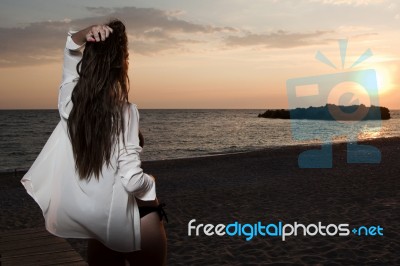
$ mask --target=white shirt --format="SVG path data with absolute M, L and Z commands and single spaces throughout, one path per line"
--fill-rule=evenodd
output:
M 104 165 L 99 180 L 93 177 L 88 181 L 80 179 L 76 171 L 72 148 L 67 129 L 67 120 L 72 107 L 71 94 L 79 77 L 75 67 L 82 57 L 82 49 L 84 45 L 80 46 L 74 43 L 71 37 L 73 32 L 69 32 L 64 53 L 63 77 L 60 89 L 58 106 L 61 119 L 36 160 L 21 181 L 27 191 L 39 205 L 43 212 L 46 228 L 52 234 L 66 238 L 94 238 L 102 242 L 111 249 L 122 252 L 128 252 L 140 249 L 140 217 L 135 197 L 145 201 L 154 200 L 156 197 L 154 177 L 143 173 L 139 154 L 142 150 L 139 144 L 139 114 L 136 105 L 132 104 L 127 105 L 124 113 L 125 132 L 121 133 L 120 140 L 125 137 L 125 148 L 121 140 L 119 146 L 115 145 L 110 167 Z

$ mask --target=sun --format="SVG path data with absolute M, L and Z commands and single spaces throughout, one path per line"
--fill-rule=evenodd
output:
M 390 67 L 382 65 L 375 67 L 377 78 L 377 82 L 379 93 L 380 95 L 384 95 L 389 93 L 394 89 L 393 78 L 394 72 Z

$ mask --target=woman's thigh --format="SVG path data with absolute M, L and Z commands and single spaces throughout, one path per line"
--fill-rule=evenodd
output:
M 160 220 L 157 212 L 152 212 L 141 218 L 141 251 L 136 251 L 126 254 L 125 258 L 129 261 L 131 265 L 152 265 L 157 266 L 166 264 L 167 244 L 166 236 L 163 224 Z
M 87 254 L 88 262 L 89 266 L 103 266 L 110 265 L 121 266 L 125 266 L 125 259 L 124 254 L 110 249 L 103 244 L 99 241 L 94 239 L 89 239 L 88 242 Z
M 152 212 L 141 218 L 141 250 L 128 253 L 123 253 L 114 251 L 108 248 L 98 241 L 91 238 L 88 243 L 88 261 L 89 265 L 125 265 L 125 259 L 132 265 L 140 265 L 157 266 L 166 264 L 167 242 L 163 222 L 159 220 L 159 216 L 157 212 Z

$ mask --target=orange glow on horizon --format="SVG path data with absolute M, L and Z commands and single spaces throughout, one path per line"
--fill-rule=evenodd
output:
M 213 52 L 205 56 L 185 54 L 177 54 L 149 57 L 137 55 L 130 66 L 129 75 L 131 84 L 130 101 L 138 104 L 140 109 L 273 109 L 288 108 L 288 101 L 286 91 L 286 80 L 290 78 L 323 74 L 335 72 L 328 68 L 322 68 L 320 63 L 309 57 L 314 54 L 314 48 L 310 48 L 308 52 L 298 56 L 297 61 L 304 57 L 303 64 L 295 64 L 289 60 L 295 51 L 285 57 L 278 53 L 275 58 L 273 53 L 267 54 L 265 58 L 260 56 L 258 61 L 248 60 L 260 54 L 256 51 L 248 51 L 239 54 L 233 59 L 225 56 L 226 52 Z M 8 68 L 0 68 L 1 86 L 0 109 L 57 109 L 58 86 L 61 80 L 62 64 L 61 58 L 59 62 L 43 65 Z M 379 91 L 379 105 L 394 109 L 400 109 L 400 91 L 398 85 L 400 81 L 400 61 L 372 62 L 366 67 L 376 70 Z

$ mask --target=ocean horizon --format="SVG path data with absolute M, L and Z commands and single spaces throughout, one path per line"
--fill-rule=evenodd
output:
M 266 148 L 288 146 L 302 144 L 312 144 L 321 143 L 320 132 L 334 136 L 333 142 L 347 141 L 346 131 L 336 136 L 337 130 L 337 121 L 297 121 L 297 126 L 300 125 L 304 135 L 293 134 L 294 120 L 290 120 L 259 118 L 257 114 L 262 113 L 267 109 L 139 109 L 140 115 L 140 129 L 145 139 L 145 144 L 141 157 L 142 161 L 148 161 L 185 158 L 253 151 Z M 21 171 L 28 170 L 45 144 L 60 119 L 58 109 L 1 109 L 0 114 L 0 172 L 10 172 L 16 169 Z M 357 131 L 360 139 L 400 137 L 400 110 L 391 110 L 391 120 L 380 121 L 379 125 L 372 126 L 368 124 L 355 128 L 353 124 L 348 126 L 348 132 Z M 319 132 L 315 132 L 315 127 L 319 128 Z

